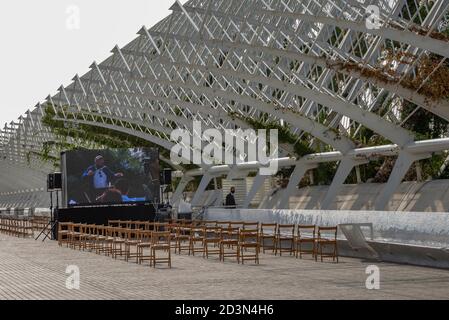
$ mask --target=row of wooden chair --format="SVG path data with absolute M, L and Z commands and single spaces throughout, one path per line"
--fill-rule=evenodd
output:
M 235 257 L 238 263 L 248 261 L 253 261 L 258 264 L 259 263 L 260 241 L 260 234 L 258 229 L 243 229 L 236 227 L 226 227 L 212 226 L 201 223 L 197 225 L 178 225 L 174 227 L 175 252 L 180 253 L 184 250 L 188 250 L 188 254 L 202 253 L 204 258 L 208 258 L 212 255 L 218 255 L 220 261 L 224 262 L 226 257 Z
M 206 258 L 214 254 L 219 255 L 220 260 L 224 261 L 226 257 L 235 257 L 238 263 L 250 260 L 259 263 L 259 251 L 270 249 L 277 255 L 287 252 L 301 258 L 303 254 L 312 254 L 316 261 L 320 257 L 330 257 L 338 262 L 337 227 L 322 227 L 298 225 L 272 224 L 254 222 L 206 221 L 173 220 L 168 223 L 163 223 L 143 221 L 109 221 L 108 226 L 67 223 L 59 223 L 58 241 L 60 245 L 64 244 L 75 249 L 94 251 L 99 254 L 111 255 L 113 258 L 122 257 L 127 261 L 135 259 L 138 264 L 148 260 L 153 267 L 158 262 L 166 262 L 171 267 L 171 249 L 180 254 L 185 251 L 193 255 L 200 253 Z M 161 250 L 167 252 L 168 256 L 164 258 L 159 258 L 156 253 Z M 328 246 L 332 247 L 332 251 L 326 253 L 323 249 Z
M 161 223 L 138 221 L 109 221 L 109 226 L 104 226 L 70 223 L 60 223 L 58 229 L 58 242 L 60 246 L 65 245 L 74 249 L 94 251 L 98 254 L 110 255 L 114 258 L 123 257 L 126 261 L 133 260 L 138 263 L 149 261 L 151 265 L 155 266 L 157 262 L 166 262 L 171 267 L 171 249 L 180 254 L 187 250 L 189 255 L 201 252 L 206 259 L 211 255 L 216 254 L 220 256 L 220 260 L 224 261 L 226 257 L 236 257 L 238 262 L 252 260 L 259 264 L 260 243 L 258 230 L 241 230 L 237 228 L 230 228 L 224 229 L 217 227 L 210 227 L 205 223 L 197 221 L 193 222 L 181 222 Z M 157 256 L 159 250 L 167 251 L 167 256 L 163 258 Z
M 142 228 L 130 228 L 119 226 L 112 226 L 113 224 L 106 226 L 73 223 L 69 222 L 60 222 L 58 228 L 58 243 L 60 246 L 65 245 L 73 249 L 92 251 L 98 254 L 103 254 L 114 257 L 112 258 L 123 257 L 127 262 L 134 257 L 139 264 L 145 261 L 149 261 L 151 266 L 155 267 L 157 263 L 166 262 L 171 269 L 170 232 L 165 227 L 169 224 L 141 222 Z M 168 257 L 159 257 L 156 253 L 160 251 L 164 251 L 168 253 Z M 151 252 L 146 254 L 146 249 Z
M 207 243 L 214 242 L 214 247 L 220 247 L 220 232 L 226 237 L 226 233 L 233 233 L 233 239 L 226 239 L 226 241 L 234 241 L 235 247 L 240 235 L 236 232 L 252 230 L 248 233 L 254 235 L 254 230 L 258 231 L 257 237 L 259 242 L 259 251 L 262 247 L 264 254 L 267 249 L 271 249 L 276 255 L 285 252 L 300 258 L 305 254 L 311 254 L 316 260 L 330 257 L 334 261 L 338 262 L 338 256 L 337 227 L 326 227 L 311 225 L 282 224 L 239 221 L 221 221 L 173 219 L 169 224 L 171 226 L 178 226 L 178 229 L 171 228 L 172 239 L 175 240 L 175 253 L 178 251 L 188 250 L 189 255 L 198 252 L 202 252 L 204 256 L 208 256 L 209 247 Z M 121 221 L 129 227 L 133 224 L 138 227 L 139 222 L 127 222 Z M 197 243 L 201 244 L 198 248 L 194 248 Z M 221 231 L 219 231 L 213 228 L 221 228 Z M 218 249 L 215 249 L 215 253 L 219 253 Z M 325 250 L 330 247 L 331 251 Z M 113 223 L 120 223 L 117 220 Z M 193 227 L 195 232 L 191 232 Z M 209 237 L 215 233 L 215 236 Z
M 300 258 L 305 254 L 311 254 L 317 261 L 319 256 L 322 262 L 327 256 L 338 263 L 338 247 L 337 236 L 338 230 L 337 226 L 333 227 L 324 226 L 268 223 L 236 221 L 201 221 L 202 224 L 212 227 L 233 228 L 239 228 L 240 230 L 251 229 L 259 231 L 260 246 L 265 254 L 267 249 L 271 249 L 274 254 L 282 256 L 282 253 L 288 253 Z
M 30 218 L 22 218 L 2 216 L 0 218 L 0 232 L 11 236 L 22 237 L 26 238 L 27 237 L 33 237 L 33 226 Z

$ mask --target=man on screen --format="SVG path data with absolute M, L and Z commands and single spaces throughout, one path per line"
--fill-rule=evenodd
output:
M 94 161 L 94 165 L 88 167 L 84 172 L 82 176 L 83 179 L 89 179 L 89 186 L 94 192 L 94 197 L 98 196 L 99 192 L 101 194 L 104 190 L 112 185 L 113 181 L 117 178 L 123 177 L 123 173 L 113 173 L 111 169 L 110 169 L 105 165 L 105 161 L 102 155 L 98 155 Z
M 103 189 L 109 187 L 114 179 L 117 178 L 123 177 L 123 173 L 113 173 L 105 164 L 103 156 L 99 155 L 94 160 L 95 164 L 87 168 L 81 177 L 85 178 L 89 177 L 92 178 L 92 186 L 96 189 Z

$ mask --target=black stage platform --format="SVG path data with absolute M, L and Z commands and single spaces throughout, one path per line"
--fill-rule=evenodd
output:
M 86 207 L 77 207 L 61 208 L 55 211 L 55 217 L 58 222 L 66 222 L 83 223 L 101 225 L 107 225 L 109 220 L 114 220 L 153 221 L 156 217 L 156 210 L 153 204 L 129 204 L 125 205 L 92 206 Z

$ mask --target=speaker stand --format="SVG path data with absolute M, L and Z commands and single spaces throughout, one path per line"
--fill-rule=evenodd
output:
M 35 239 L 35 241 L 39 239 L 41 235 L 45 235 L 42 241 L 43 242 L 48 238 L 51 240 L 55 240 L 54 233 L 55 235 L 55 230 L 54 230 L 58 223 L 58 220 L 54 218 L 53 201 L 53 191 L 56 192 L 56 210 L 60 209 L 59 208 L 59 199 L 58 190 L 50 190 L 50 220 Z M 49 226 L 51 228 L 48 230 Z

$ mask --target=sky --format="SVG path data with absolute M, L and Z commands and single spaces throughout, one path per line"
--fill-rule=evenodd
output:
M 110 56 L 110 52 L 116 44 L 122 47 L 135 38 L 139 29 L 144 25 L 149 28 L 171 13 L 170 8 L 176 0 L 9 0 L 0 2 L 0 127 L 18 118 L 22 114 L 44 100 L 50 94 L 55 94 L 61 85 L 68 85 L 76 74 L 82 75 L 88 71 L 93 61 L 100 62 Z

